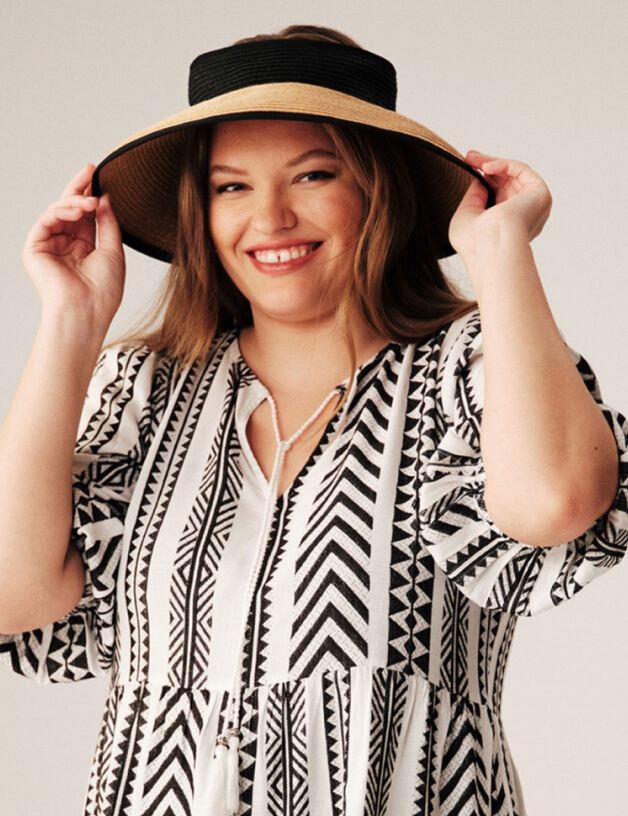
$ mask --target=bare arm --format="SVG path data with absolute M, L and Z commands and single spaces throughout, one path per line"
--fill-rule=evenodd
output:
M 569 542 L 587 531 L 611 506 L 619 488 L 619 453 L 612 429 L 580 375 L 559 332 L 544 293 L 530 243 L 542 230 L 552 207 L 552 195 L 541 176 L 524 162 L 471 150 L 465 159 L 482 171 L 495 193 L 495 204 L 487 209 L 487 189 L 475 179 L 469 186 L 450 222 L 449 237 L 468 269 L 481 313 L 484 375 L 484 397 L 479 441 L 486 474 L 484 505 L 496 523 L 510 538 L 535 546 L 551 546 Z
M 42 318 L 28 362 L 0 430 L 0 631 L 6 633 L 30 629 L 61 617 L 73 608 L 80 599 L 84 586 L 84 569 L 78 551 L 69 545 L 72 516 L 72 459 L 81 411 L 87 388 L 107 330 L 93 328 L 83 316 L 48 314 Z
M 70 180 L 60 196 L 38 218 L 28 234 L 22 254 L 23 263 L 42 300 L 42 318 L 27 365 L 0 430 L 0 632 L 7 634 L 38 628 L 65 615 L 79 602 L 84 587 L 85 575 L 79 552 L 69 544 L 72 521 L 72 462 L 79 422 L 90 379 L 110 323 L 122 299 L 125 274 L 125 263 L 120 230 L 106 195 L 98 199 L 90 195 L 94 165 L 89 163 Z
M 539 546 L 551 546 L 576 538 L 611 506 L 618 485 L 618 453 L 613 434 L 571 359 L 547 303 L 529 243 L 521 233 L 511 230 L 495 238 L 492 251 L 466 262 L 474 284 L 481 313 L 485 372 L 485 401 L 481 427 L 481 444 L 486 473 L 486 507 L 500 528 L 515 539 Z

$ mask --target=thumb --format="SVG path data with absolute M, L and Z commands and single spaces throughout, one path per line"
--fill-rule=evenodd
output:
M 456 211 L 454 214 L 458 223 L 459 227 L 464 228 L 472 220 L 485 210 L 488 196 L 487 190 L 477 179 L 473 179 L 459 203 Z
M 483 211 L 486 207 L 488 193 L 485 187 L 479 180 L 474 178 L 467 189 L 459 205 L 461 209 L 467 209 L 474 212 L 478 212 Z
M 113 252 L 120 251 L 122 242 L 121 231 L 117 220 L 113 212 L 110 201 L 109 194 L 105 193 L 100 199 L 96 211 L 96 216 L 98 228 L 98 237 L 99 247 Z

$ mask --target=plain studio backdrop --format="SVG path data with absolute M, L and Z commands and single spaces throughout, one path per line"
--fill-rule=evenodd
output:
M 188 65 L 196 55 L 253 34 L 273 32 L 294 22 L 330 26 L 349 34 L 363 46 L 393 60 L 398 72 L 398 109 L 435 130 L 464 154 L 470 148 L 527 162 L 546 180 L 554 199 L 550 218 L 531 246 L 553 314 L 568 343 L 584 355 L 597 374 L 605 403 L 628 413 L 627 349 L 628 253 L 625 240 L 628 205 L 628 168 L 626 164 L 628 6 L 618 0 L 601 5 L 590 0 L 505 2 L 446 2 L 358 0 L 251 4 L 242 0 L 226 3 L 158 1 L 106 2 L 4 0 L 0 9 L 0 32 L 3 196 L 0 204 L 4 239 L 0 293 L 1 374 L 0 413 L 4 417 L 27 360 L 40 317 L 40 300 L 22 265 L 20 252 L 30 226 L 88 160 L 96 164 L 123 138 L 187 106 Z M 521 775 L 529 816 L 625 816 L 628 721 L 626 621 L 628 617 L 628 562 L 595 581 L 567 604 L 519 623 L 506 676 L 503 714 L 506 733 Z M 15 816 L 79 816 L 107 689 L 107 678 L 44 686 L 4 669 L 0 671 L 0 813 Z M 127 249 L 126 294 L 107 339 L 121 334 L 147 307 L 168 266 Z M 456 256 L 444 267 L 472 293 L 464 267 Z

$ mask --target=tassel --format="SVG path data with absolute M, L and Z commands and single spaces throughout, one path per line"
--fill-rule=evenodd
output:
M 230 816 L 237 816 L 239 809 L 240 802 L 239 781 L 239 739 L 240 733 L 237 728 L 232 728 L 228 733 L 228 739 L 229 745 L 226 763 L 226 800 L 227 810 Z
M 209 774 L 208 789 L 209 787 L 208 798 L 210 808 L 209 812 L 214 816 L 230 816 L 230 812 L 227 808 L 225 799 L 226 783 L 227 754 L 228 750 L 225 737 L 222 735 L 218 737 L 213 761 L 210 767 Z

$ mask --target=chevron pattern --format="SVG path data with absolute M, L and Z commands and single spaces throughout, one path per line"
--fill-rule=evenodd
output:
M 187 693 L 182 689 L 164 688 L 161 693 L 150 739 L 146 768 L 144 772 L 140 812 L 154 816 L 192 816 L 191 803 L 194 797 L 194 777 L 195 759 L 205 718 L 209 694 L 205 692 Z
M 84 816 L 102 816 L 106 813 L 105 788 L 104 781 L 108 778 L 110 771 L 112 754 L 115 747 L 115 729 L 120 703 L 124 690 L 122 686 L 116 686 L 112 691 L 107 699 L 97 739 L 96 748 L 88 782 L 84 805 Z
M 409 677 L 403 673 L 391 672 L 385 673 L 375 672 L 373 679 L 370 721 L 368 777 L 367 781 L 364 812 L 366 816 L 376 816 L 387 811 L 389 798 L 389 792 L 396 761 L 400 728 L 407 700 Z
M 131 532 L 127 565 L 125 591 L 129 620 L 132 662 L 130 675 L 138 680 L 147 675 L 150 658 L 150 622 L 147 603 L 148 580 L 157 537 L 184 462 L 192 442 L 202 408 L 222 354 L 218 353 L 211 356 L 205 367 L 195 364 L 188 373 L 176 398 L 172 410 L 164 424 L 164 432 L 149 468 L 143 494 L 139 500 L 144 512 L 138 516 Z
M 171 673 L 170 682 L 174 685 L 201 687 L 206 681 L 210 655 L 214 589 L 221 556 L 227 544 L 241 490 L 241 474 L 235 463 L 239 447 L 232 423 L 230 428 L 221 432 L 211 451 L 199 491 L 178 544 L 170 588 L 170 622 L 169 641 Z M 215 477 L 217 469 L 224 473 L 223 479 Z
M 113 347 L 99 357 L 80 419 L 73 465 L 73 542 L 87 567 L 84 597 L 65 617 L 33 631 L 0 636 L 0 661 L 17 673 L 44 683 L 79 681 L 107 673 L 111 681 L 85 795 L 84 816 L 194 816 L 207 810 L 209 776 L 216 736 L 226 728 L 231 683 L 240 683 L 239 816 L 349 816 L 526 816 L 518 777 L 502 728 L 500 709 L 509 652 L 518 619 L 564 602 L 621 561 L 628 546 L 628 421 L 602 402 L 598 381 L 583 357 L 570 349 L 575 366 L 615 435 L 620 453 L 620 485 L 612 508 L 580 537 L 550 551 L 514 541 L 497 528 L 484 503 L 485 475 L 479 443 L 483 405 L 482 339 L 479 312 L 474 309 L 416 344 L 389 343 L 359 367 L 339 435 L 340 414 L 333 417 L 293 483 L 280 498 L 268 496 L 243 454 L 244 419 L 265 394 L 265 387 L 240 355 L 237 328 L 216 335 L 208 356 L 177 372 L 173 361 L 142 346 Z M 266 541 L 260 541 L 260 567 L 241 631 L 243 587 L 256 562 L 261 519 L 268 508 L 271 521 Z M 243 656 L 240 676 L 235 677 L 238 647 Z
M 305 689 L 302 683 L 287 681 L 271 688 L 268 695 L 266 717 L 267 726 L 265 740 L 265 749 L 267 772 L 268 816 L 281 816 L 286 813 L 302 816 L 310 813 L 307 767 L 307 740 L 305 718 Z
M 423 411 L 426 393 L 435 388 L 436 364 L 433 344 L 426 344 L 416 351 L 408 384 L 407 405 L 400 455 L 399 473 L 397 481 L 391 541 L 390 586 L 388 624 L 388 666 L 408 672 L 418 672 L 426 678 L 430 674 L 430 648 L 434 567 L 432 556 L 417 545 L 417 516 L 416 497 L 419 487 L 418 457 L 423 439 L 431 437 L 439 420 L 438 413 Z
M 331 797 L 332 816 L 341 816 L 346 813 L 347 803 L 348 761 L 350 730 L 351 685 L 347 672 L 323 673 L 321 677 L 321 687 L 324 723 L 325 744 Z
M 148 690 L 142 685 L 131 689 L 129 693 L 123 695 L 118 703 L 114 736 L 114 743 L 107 763 L 106 776 L 94 781 L 94 785 L 101 790 L 103 813 L 121 813 L 128 812 L 131 798 L 137 779 L 137 763 L 142 741 L 145 736 L 148 725 L 146 715 Z
M 383 453 L 386 423 L 385 415 L 390 409 L 391 400 L 382 387 L 377 402 L 370 396 L 377 369 L 364 367 L 357 376 L 356 391 L 332 463 L 312 510 L 307 529 L 300 542 L 295 567 L 294 614 L 291 639 L 290 668 L 291 676 L 307 676 L 315 672 L 360 664 L 367 656 L 369 575 L 368 571 L 374 511 L 380 469 L 377 464 Z
M 438 786 L 441 764 L 441 754 L 438 747 L 442 742 L 440 735 L 441 711 L 441 698 L 435 685 L 429 685 L 428 693 L 427 713 L 422 731 L 422 739 L 417 747 L 416 778 L 412 810 L 413 816 L 435 816 L 439 813 L 438 794 Z
M 453 702 L 450 724 L 444 743 L 442 765 L 442 771 L 439 782 L 439 793 L 440 813 L 444 816 L 491 816 L 488 776 L 483 757 L 481 732 L 476 723 L 476 715 L 473 709 L 463 698 L 456 698 Z

